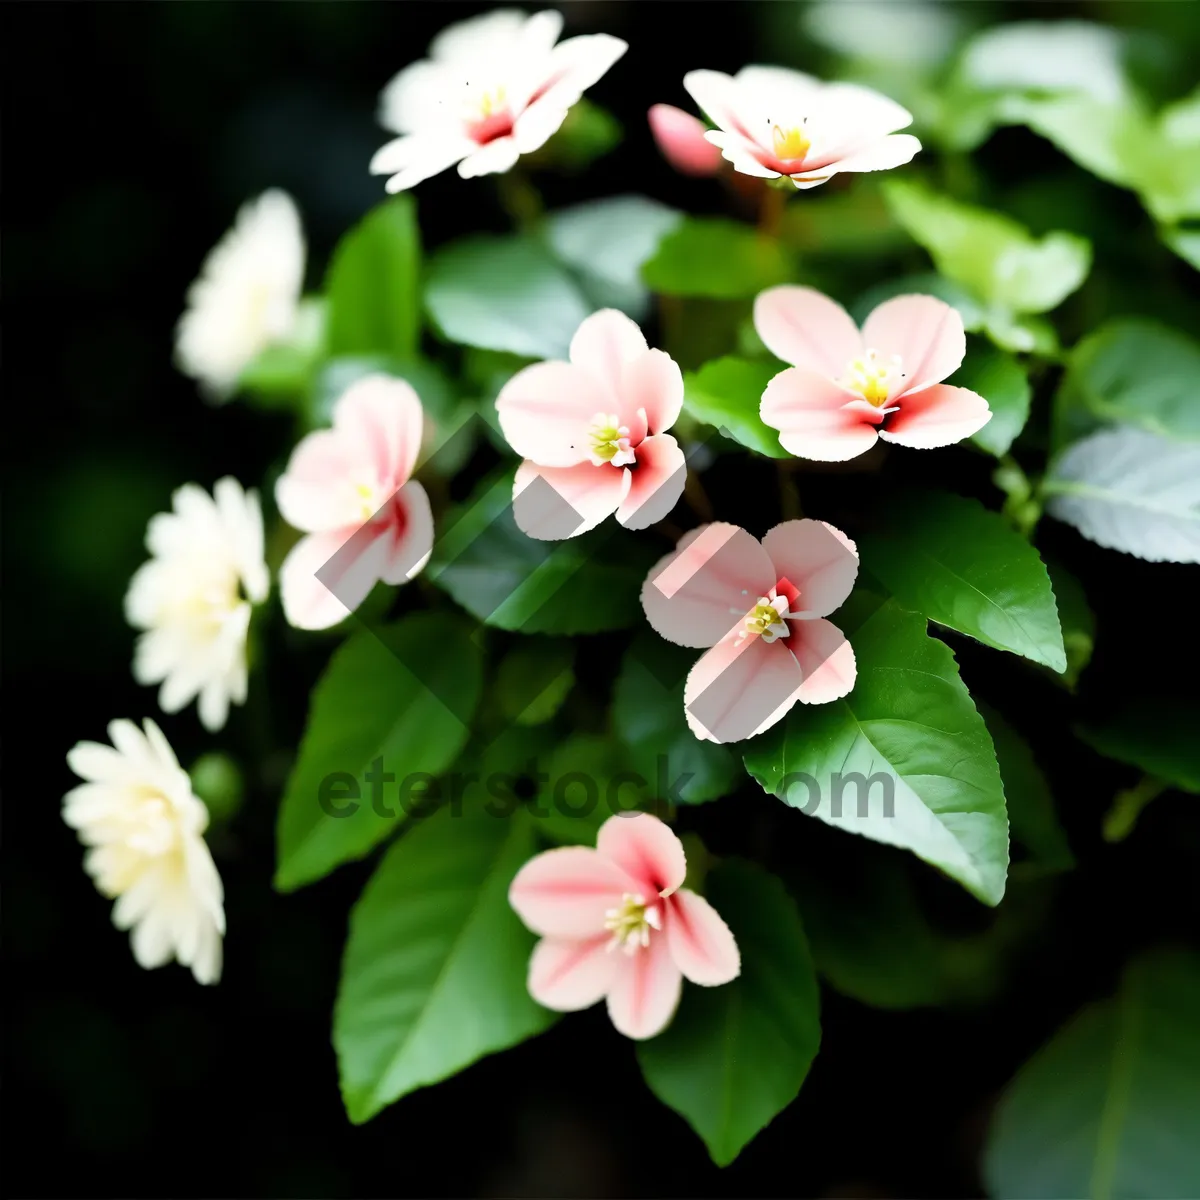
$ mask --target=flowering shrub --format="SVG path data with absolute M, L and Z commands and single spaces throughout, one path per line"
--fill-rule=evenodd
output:
M 602 1001 L 656 1096 L 686 1119 L 722 1166 L 799 1095 L 821 1042 L 818 978 L 864 1002 L 890 1008 L 958 1000 L 940 964 L 899 997 L 880 982 L 884 954 L 906 957 L 906 891 L 873 909 L 854 882 L 818 898 L 769 847 L 707 839 L 707 811 L 766 803 L 913 857 L 988 908 L 1021 913 L 1008 890 L 1068 873 L 1075 861 L 1034 755 L 1018 733 L 1021 689 L 1056 688 L 1084 743 L 1146 774 L 1092 822 L 1119 841 L 1160 791 L 1200 792 L 1193 723 L 1127 712 L 1074 721 L 1097 631 L 1080 580 L 1042 549 L 1046 525 L 1147 563 L 1200 563 L 1200 348 L 1187 330 L 1141 317 L 1087 321 L 1092 243 L 1074 230 L 1037 228 L 979 203 L 984 187 L 955 184 L 953 166 L 997 124 L 1025 124 L 1087 170 L 1140 196 L 1171 270 L 1198 267 L 1198 93 L 1155 114 L 1092 92 L 1094 76 L 994 71 L 1012 27 L 967 43 L 939 100 L 757 64 L 670 80 L 637 131 L 696 186 L 698 215 L 632 194 L 544 212 L 537 173 L 595 157 L 585 91 L 625 65 L 626 42 L 599 32 L 561 39 L 560 14 L 501 11 L 451 25 L 382 89 L 378 119 L 393 135 L 362 168 L 382 177 L 379 203 L 336 246 L 318 292 L 303 296 L 306 244 L 296 203 L 276 189 L 248 201 L 202 267 L 177 330 L 176 361 L 207 399 L 282 408 L 294 431 L 263 478 L 180 484 L 170 512 L 154 516 L 125 604 L 147 702 L 219 733 L 251 692 L 283 686 L 254 658 L 256 628 L 278 621 L 332 646 L 279 799 L 274 887 L 288 893 L 371 856 L 372 876 L 352 909 L 332 1025 L 345 1109 L 354 1123 Z M 1186 1120 L 1155 1108 L 1174 1068 L 1162 1046 L 1138 1043 L 1107 1004 L 1054 1040 L 1006 1092 L 987 1147 L 987 1175 L 996 1194 L 1187 1195 Z M 219 982 L 227 912 L 205 833 L 210 814 L 154 721 L 113 720 L 110 746 L 84 740 L 67 757 L 82 783 L 66 796 L 63 816 L 87 847 L 86 866 L 144 968 L 177 960 L 205 984 Z M 421 183 L 454 166 L 468 188 L 496 187 L 516 228 L 422 246 Z M 1194 958 L 1164 952 L 1130 962 L 1119 1004 L 1154 1006 L 1165 1047 L 1200 979 Z M 1104 1082 L 1082 1068 L 1105 1054 L 1138 1056 L 1122 1100 L 1165 1131 L 1151 1168 L 1111 1132 Z M 969 665 L 989 654 L 1008 656 L 1014 700 L 976 698 Z M 1079 1126 L 1105 1142 L 1103 1188 L 1075 1151 Z M 855 938 L 841 906 L 873 932 Z

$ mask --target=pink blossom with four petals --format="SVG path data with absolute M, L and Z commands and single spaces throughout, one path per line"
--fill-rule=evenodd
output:
M 774 377 L 765 389 L 759 410 L 764 423 L 780 431 L 780 444 L 795 456 L 824 461 L 845 461 L 866 451 L 879 439 L 918 449 L 947 446 L 972 435 L 991 419 L 988 401 L 971 390 L 941 383 L 961 365 L 966 350 L 962 316 L 951 306 L 929 295 L 901 295 L 879 305 L 868 317 L 861 332 L 841 305 L 811 288 L 784 285 L 760 293 L 754 304 L 754 326 L 769 350 L 793 366 Z
M 425 417 L 417 393 L 404 381 L 380 375 L 360 380 L 347 389 L 334 406 L 332 428 L 309 433 L 296 447 L 276 487 L 276 502 L 285 521 L 308 534 L 289 553 L 280 570 L 281 599 L 287 621 L 297 628 L 318 629 L 335 625 L 361 604 L 376 583 L 403 584 L 420 572 L 428 560 L 433 545 L 433 520 L 428 496 L 420 484 L 410 479 L 421 445 Z
M 849 694 L 856 680 L 853 648 L 839 629 L 824 618 L 843 603 L 855 582 L 859 563 L 856 547 L 841 531 L 821 521 L 806 519 L 786 521 L 772 528 L 760 542 L 742 528 L 721 521 L 690 531 L 650 572 L 642 589 L 642 604 L 650 625 L 663 637 L 678 644 L 707 650 L 689 672 L 684 693 L 685 716 L 696 737 L 721 743 L 738 741 L 757 735 L 784 717 L 796 702 L 825 703 Z
M 557 1011 L 579 1011 L 605 999 L 610 1017 L 618 1032 L 638 1040 L 653 1037 L 668 1025 L 680 1000 L 683 978 L 706 987 L 728 983 L 740 973 L 740 955 L 728 926 L 705 899 L 682 886 L 686 872 L 685 852 L 679 839 L 660 819 L 645 813 L 611 816 L 599 829 L 596 847 L 565 847 L 547 851 L 526 862 L 512 882 L 508 899 L 523 922 L 541 938 L 534 950 L 528 972 L 528 991 L 540 1004 Z
M 384 127 L 400 135 L 377 150 L 369 166 L 372 174 L 388 174 L 387 192 L 400 192 L 456 164 L 462 178 L 509 171 L 521 155 L 539 149 L 561 126 L 569 110 L 627 49 L 625 41 L 603 34 L 576 36 L 557 44 L 563 17 L 552 9 L 529 16 L 517 10 L 501 9 L 448 26 L 430 43 L 429 58 L 406 67 L 393 78 L 381 95 L 379 120 Z
M 719 170 L 722 158 L 720 150 L 706 139 L 706 126 L 700 120 L 678 108 L 667 104 L 656 104 L 648 110 L 648 120 L 653 138 L 662 155 L 673 168 L 683 174 L 698 177 L 713 176 Z
M 496 402 L 500 426 L 511 448 L 525 459 L 514 480 L 514 517 L 526 535 L 547 541 L 568 538 L 592 529 L 612 513 L 626 528 L 642 529 L 665 517 L 677 503 L 686 482 L 686 461 L 677 441 L 665 431 L 673 425 L 683 406 L 683 382 L 679 366 L 663 351 L 649 348 L 637 324 L 617 310 L 602 310 L 583 320 L 571 341 L 568 362 L 552 361 L 532 365 L 518 372 L 502 389 Z
M 922 147 L 915 136 L 895 132 L 911 124 L 913 116 L 899 104 L 868 88 L 852 83 L 825 83 L 803 73 L 780 67 L 746 66 L 733 76 L 710 70 L 695 70 L 684 76 L 684 86 L 702 110 L 719 128 L 705 134 L 737 171 L 762 178 L 789 178 L 798 190 L 816 187 L 838 173 L 886 170 L 909 162 Z

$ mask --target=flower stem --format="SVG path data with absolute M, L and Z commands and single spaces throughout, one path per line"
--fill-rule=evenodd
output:
M 509 171 L 496 177 L 498 195 L 502 207 L 518 229 L 525 231 L 531 228 L 543 214 L 544 207 L 541 195 L 525 173 L 517 166 Z
M 759 212 L 758 228 L 762 234 L 774 238 L 779 235 L 788 193 L 780 188 L 764 183 L 763 194 Z
M 1169 786 L 1166 782 L 1151 776 L 1144 776 L 1134 787 L 1118 792 L 1111 807 L 1104 820 L 1102 830 L 1104 839 L 1111 843 L 1119 842 L 1129 835 L 1142 811 L 1148 804 Z
M 776 467 L 779 486 L 781 516 L 784 521 L 802 517 L 802 509 L 797 485 L 787 460 L 777 460 Z

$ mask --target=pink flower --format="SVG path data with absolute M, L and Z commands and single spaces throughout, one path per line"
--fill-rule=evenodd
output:
M 407 382 L 380 375 L 361 379 L 348 388 L 333 408 L 333 428 L 310 433 L 298 444 L 275 489 L 279 511 L 290 524 L 307 533 L 287 555 L 280 572 L 281 597 L 286 618 L 296 628 L 317 629 L 333 626 L 358 607 L 378 581 L 397 586 L 418 574 L 428 560 L 433 544 L 433 522 L 428 496 L 419 483 L 409 480 L 421 445 L 424 418 L 418 396 Z
M 501 428 L 511 447 L 526 460 L 515 474 L 514 514 L 517 525 L 530 537 L 546 540 L 569 538 L 594 527 L 613 512 L 626 528 L 641 529 L 665 517 L 677 502 L 686 482 L 686 460 L 676 440 L 664 432 L 677 420 L 683 401 L 683 379 L 678 365 L 663 351 L 649 348 L 637 324 L 616 310 L 601 310 L 583 321 L 571 341 L 568 362 L 544 362 L 518 372 L 502 389 L 496 402 Z
M 987 401 L 973 391 L 941 383 L 960 366 L 966 349 L 962 319 L 956 309 L 932 296 L 903 295 L 882 303 L 868 316 L 861 333 L 842 306 L 809 287 L 781 286 L 760 293 L 754 305 L 755 329 L 770 351 L 794 366 L 772 378 L 763 394 L 760 410 L 763 421 L 779 431 L 782 446 L 796 456 L 823 461 L 844 461 L 865 452 L 879 438 L 914 448 L 933 448 L 953 444 L 977 432 L 992 417 Z
M 687 864 L 681 840 L 658 818 L 645 813 L 610 817 L 599 829 L 596 848 L 566 847 L 541 853 L 521 867 L 510 888 L 509 901 L 523 922 L 542 938 L 533 951 L 528 974 L 529 993 L 541 1004 L 556 1011 L 580 1011 L 606 997 L 609 1016 L 619 1033 L 638 1040 L 653 1037 L 668 1025 L 679 1002 L 683 977 L 703 986 L 717 986 L 732 981 L 740 972 L 740 955 L 731 931 L 705 899 L 683 887 Z
M 381 96 L 380 122 L 400 136 L 382 147 L 371 161 L 370 172 L 390 175 L 387 191 L 400 192 L 456 164 L 462 178 L 509 171 L 521 155 L 539 149 L 560 127 L 569 110 L 627 49 L 625 41 L 603 34 L 574 37 L 555 45 L 563 23 L 560 13 L 548 10 L 530 16 L 507 8 L 452 24 L 431 42 L 429 58 L 408 66 L 393 78 Z
M 658 104 L 649 108 L 648 119 L 654 141 L 666 160 L 675 170 L 687 175 L 699 177 L 711 176 L 717 173 L 721 162 L 721 151 L 706 139 L 706 126 L 695 117 L 674 106 Z
M 852 647 L 840 630 L 824 618 L 846 600 L 858 572 L 858 556 L 854 544 L 840 531 L 822 521 L 789 520 L 770 529 L 761 543 L 745 530 L 727 523 L 711 523 L 688 533 L 650 572 L 642 589 L 642 603 L 649 622 L 660 635 L 680 645 L 708 649 L 689 672 L 683 701 L 688 724 L 699 738 L 723 743 L 751 738 L 781 720 L 796 702 L 825 703 L 849 694 L 855 683 L 856 665 Z
M 909 162 L 922 146 L 914 136 L 894 133 L 912 123 L 911 113 L 886 97 L 860 85 L 845 83 L 826 84 L 810 76 L 781 67 L 746 66 L 733 77 L 712 70 L 691 71 L 684 77 L 684 87 L 719 129 L 705 135 L 740 172 L 765 178 L 788 177 L 800 189 L 815 187 L 840 172 L 857 172 L 889 169 Z

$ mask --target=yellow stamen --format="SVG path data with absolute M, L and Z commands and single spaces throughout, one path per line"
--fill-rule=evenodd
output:
M 803 160 L 811 146 L 811 141 L 804 133 L 802 127 L 794 127 L 785 131 L 778 125 L 773 125 L 773 144 L 776 157 L 782 160 Z

